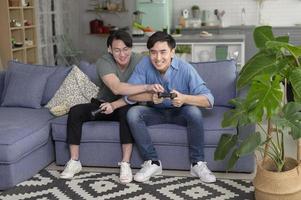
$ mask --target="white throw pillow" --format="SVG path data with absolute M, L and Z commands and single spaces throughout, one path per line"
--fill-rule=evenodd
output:
M 56 92 L 52 99 L 44 106 L 50 109 L 50 112 L 56 116 L 60 116 L 68 113 L 71 107 L 78 104 L 86 103 L 90 102 L 91 98 L 96 98 L 99 91 L 99 87 L 89 80 L 88 76 L 81 71 L 77 66 L 73 66 L 71 71 L 65 79 L 60 87 Z

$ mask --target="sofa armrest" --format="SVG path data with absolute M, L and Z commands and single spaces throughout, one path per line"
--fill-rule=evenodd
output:
M 4 89 L 4 85 L 5 71 L 0 71 L 0 100 L 1 102 L 1 97 Z

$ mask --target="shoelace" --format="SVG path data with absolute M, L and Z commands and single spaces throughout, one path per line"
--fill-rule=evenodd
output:
M 71 160 L 69 160 L 65 165 L 64 169 L 65 168 L 63 171 L 64 172 L 69 170 L 70 166 L 70 164 Z
M 128 164 L 127 163 L 123 164 L 124 163 L 120 162 L 118 164 L 120 167 L 120 173 L 123 174 L 128 174 L 130 172 L 130 168 Z
M 207 162 L 203 162 L 203 164 L 201 165 L 198 164 L 198 166 L 201 166 L 200 171 L 201 173 L 205 172 L 211 174 L 213 173 L 208 169 L 207 164 Z
M 140 166 L 142 167 L 140 171 L 142 173 L 144 173 L 146 170 L 147 172 L 147 170 L 150 166 L 152 161 L 146 161 Z
M 151 164 L 153 162 L 150 160 L 146 161 L 144 161 L 144 162 L 141 166 L 142 168 L 147 166 Z

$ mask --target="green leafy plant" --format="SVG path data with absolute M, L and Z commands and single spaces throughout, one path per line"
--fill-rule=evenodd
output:
M 200 10 L 199 6 L 197 5 L 193 5 L 191 8 L 191 10 Z
M 191 46 L 189 45 L 177 45 L 175 52 L 176 53 L 183 54 L 184 53 L 191 54 Z
M 258 51 L 243 67 L 238 77 L 237 84 L 237 89 L 245 89 L 247 93 L 244 98 L 237 98 L 230 101 L 234 108 L 225 113 L 222 123 L 222 127 L 238 127 L 256 123 L 259 130 L 243 139 L 238 135 L 224 133 L 221 137 L 214 155 L 215 160 L 224 160 L 227 154 L 231 154 L 228 164 L 228 169 L 233 168 L 237 160 L 241 157 L 259 150 L 264 158 L 270 158 L 278 171 L 284 171 L 285 158 L 284 145 L 284 134 L 289 134 L 293 139 L 297 139 L 301 137 L 301 76 L 301 68 L 300 64 L 301 58 L 301 47 L 290 44 L 288 36 L 275 37 L 270 26 L 262 26 L 255 28 L 253 35 Z M 286 103 L 286 87 L 288 83 L 292 86 L 294 97 L 294 102 Z M 261 137 L 263 133 L 266 137 Z

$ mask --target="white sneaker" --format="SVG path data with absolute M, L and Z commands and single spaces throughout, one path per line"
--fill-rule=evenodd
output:
M 191 168 L 190 172 L 192 176 L 200 177 L 201 181 L 208 183 L 212 183 L 216 181 L 216 178 L 208 168 L 206 164 L 208 163 L 200 161 L 194 166 L 191 166 Z
M 142 168 L 135 174 L 134 179 L 135 181 L 139 182 L 143 182 L 147 181 L 153 176 L 162 174 L 162 165 L 160 161 L 159 160 L 160 166 L 156 165 L 157 164 L 152 164 L 152 161 L 150 160 L 146 161 L 141 165 Z
M 125 162 L 119 162 L 118 164 L 120 167 L 120 174 L 119 178 L 120 182 L 126 184 L 126 183 L 130 183 L 132 181 L 133 177 L 131 168 L 129 163 Z
M 60 178 L 65 179 L 71 179 L 73 178 L 75 174 L 80 172 L 82 168 L 82 166 L 80 162 L 81 161 L 76 161 L 71 159 L 66 163 L 65 167 L 66 166 L 62 173 L 60 174 Z

